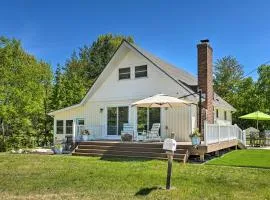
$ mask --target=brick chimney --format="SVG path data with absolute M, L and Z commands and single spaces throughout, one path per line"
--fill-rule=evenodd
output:
M 214 96 L 213 87 L 213 80 L 212 59 L 212 55 L 213 51 L 209 43 L 209 40 L 205 39 L 207 40 L 202 40 L 200 41 L 201 43 L 197 45 L 198 55 L 198 88 L 201 89 L 202 93 L 205 94 L 205 100 L 202 105 L 206 110 L 205 116 L 204 116 L 202 120 L 207 120 L 208 123 L 212 123 L 214 122 L 213 103 L 213 94 Z

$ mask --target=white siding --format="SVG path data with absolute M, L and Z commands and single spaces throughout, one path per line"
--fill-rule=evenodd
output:
M 133 124 L 136 128 L 137 118 L 136 108 L 131 106 L 132 103 L 138 100 L 160 93 L 167 94 L 171 96 L 180 96 L 188 94 L 182 87 L 152 64 L 145 58 L 134 51 L 129 51 L 119 63 L 114 68 L 109 75 L 90 98 L 83 106 L 55 114 L 55 119 L 61 119 L 63 120 L 81 118 L 85 118 L 85 124 L 89 126 L 100 126 L 105 128 L 99 129 L 95 134 L 101 137 L 106 137 L 107 111 L 107 106 L 129 106 L 129 123 Z M 186 106 L 186 105 L 179 108 L 166 110 L 162 108 L 161 115 L 161 133 L 163 137 L 166 137 L 166 133 L 175 132 L 177 141 L 190 141 L 189 137 L 188 137 L 192 130 L 192 116 L 196 118 L 196 106 Z M 134 79 L 134 66 L 147 64 L 148 68 L 148 77 Z M 118 69 L 124 67 L 131 67 L 131 79 L 123 80 L 118 80 Z M 168 126 L 168 130 L 165 129 L 166 125 Z
M 156 67 L 154 66 L 143 57 L 137 54 L 133 51 L 130 51 L 113 71 L 110 75 L 103 83 L 93 96 L 91 97 L 91 101 L 111 101 L 118 100 L 139 99 L 161 93 L 167 94 L 173 96 L 180 96 L 181 94 L 185 95 L 185 90 L 174 81 Z M 142 65 L 147 63 L 148 69 L 148 77 L 138 78 L 134 78 L 134 70 L 135 66 Z M 131 79 L 118 80 L 118 69 L 125 67 L 131 67 Z
M 231 125 L 232 123 L 232 112 L 221 108 L 215 108 L 214 114 L 214 118 L 215 124 L 226 125 Z M 227 114 L 227 118 L 225 121 L 225 110 Z M 216 112 L 218 110 L 218 116 L 217 118 Z
M 190 141 L 189 134 L 191 134 L 192 130 L 195 127 L 192 127 L 192 116 L 194 120 L 195 117 L 196 119 L 196 106 L 190 106 L 184 105 L 178 108 L 169 108 L 163 112 L 165 113 L 164 117 L 164 120 L 162 124 L 163 126 L 163 132 L 168 134 L 169 135 L 173 132 L 175 133 L 175 137 L 177 141 L 182 141 L 187 142 L 185 141 Z M 168 129 L 166 131 L 166 125 Z M 196 120 L 195 123 L 196 125 Z

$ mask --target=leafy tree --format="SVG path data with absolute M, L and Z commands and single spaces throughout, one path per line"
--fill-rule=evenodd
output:
M 13 39 L 9 39 L 4 37 L 0 37 L 0 116 L 2 140 L 5 145 L 11 144 L 14 147 L 26 146 L 31 144 L 32 145 L 36 142 L 37 136 L 45 133 L 48 128 L 46 123 L 47 119 L 48 102 L 47 100 L 50 94 L 52 73 L 50 66 L 46 63 L 38 60 L 33 56 L 27 53 L 22 49 L 20 41 Z
M 232 101 L 232 100 L 237 92 L 240 83 L 244 72 L 243 73 L 243 68 L 239 63 L 235 57 L 229 56 L 227 56 L 220 59 L 218 59 L 214 66 L 214 88 L 215 92 L 221 96 L 227 101 Z
M 270 103 L 270 66 L 263 65 L 258 68 L 259 79 L 255 82 L 251 77 L 243 78 L 243 72 L 242 67 L 234 57 L 228 56 L 217 60 L 215 64 L 214 76 L 214 88 L 217 93 L 229 103 L 234 106 L 237 110 L 233 115 L 233 123 L 237 123 L 239 125 L 243 128 L 247 128 L 251 126 L 255 126 L 256 121 L 249 120 L 245 120 L 239 119 L 240 116 L 249 113 L 259 110 L 264 112 L 269 113 Z M 269 123 L 265 122 L 263 123 L 268 125 L 270 129 Z
M 248 113 L 255 112 L 253 111 L 259 110 L 258 100 L 259 98 L 256 94 L 256 90 L 255 83 L 251 77 L 247 77 L 249 78 L 242 79 L 239 83 L 237 90 L 237 93 L 235 93 L 234 98 L 230 103 L 238 110 L 233 114 L 233 122 L 239 125 L 243 128 L 247 128 L 251 126 L 254 126 L 254 121 L 239 119 L 239 117 Z
M 122 41 L 124 39 L 132 43 L 133 43 L 132 37 L 119 35 L 106 34 L 98 37 L 99 38 L 89 46 L 85 45 L 83 47 L 79 48 L 78 52 L 73 52 L 70 58 L 68 59 L 63 67 L 58 67 L 55 74 L 55 83 L 53 91 L 52 103 L 52 107 L 54 110 L 69 106 L 80 102 L 103 70 L 109 61 L 115 51 Z
M 258 100 L 257 104 L 261 107 L 259 107 L 260 111 L 270 114 L 270 65 L 261 65 L 258 69 L 258 73 L 259 77 L 256 83 L 256 95 L 258 96 Z M 270 128 L 270 122 L 268 121 L 264 121 L 263 124 L 264 124 L 264 128 L 269 130 Z
M 263 65 L 259 67 L 258 70 L 259 77 L 256 84 L 257 92 L 258 95 L 260 95 L 261 105 L 261 109 L 268 113 L 270 113 L 270 65 Z

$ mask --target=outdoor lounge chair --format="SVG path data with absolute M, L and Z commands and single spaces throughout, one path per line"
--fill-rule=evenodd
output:
M 123 126 L 123 130 L 121 132 L 121 139 L 123 142 L 122 137 L 123 136 L 126 134 L 127 134 L 131 135 L 132 139 L 133 142 L 134 138 L 134 129 L 133 125 L 126 123 L 124 123 Z
M 151 130 L 147 132 L 146 140 L 152 141 L 156 141 L 157 140 L 161 142 L 161 138 L 159 134 L 160 127 L 160 123 L 153 123 Z

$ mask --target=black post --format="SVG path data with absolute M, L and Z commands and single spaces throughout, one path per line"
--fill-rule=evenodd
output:
M 198 104 L 199 108 L 199 132 L 202 133 L 202 124 L 201 126 L 202 118 L 202 91 L 200 90 L 198 91 L 199 95 L 199 106 Z
M 171 152 L 169 153 L 167 153 L 168 159 L 168 163 L 167 174 L 166 189 L 166 190 L 170 190 L 171 188 L 171 183 L 172 169 L 173 153 Z

